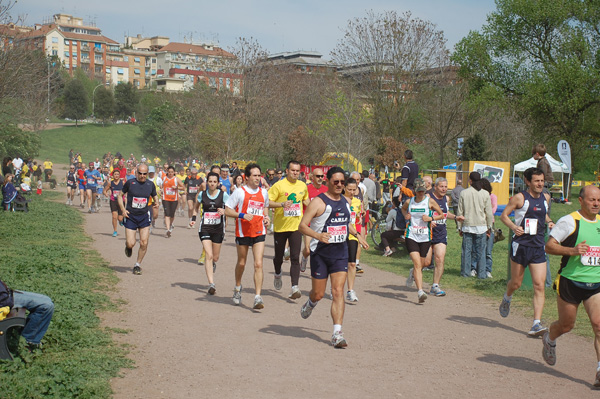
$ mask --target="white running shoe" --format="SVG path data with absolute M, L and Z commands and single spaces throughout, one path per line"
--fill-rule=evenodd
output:
M 240 290 L 234 289 L 234 293 L 232 299 L 234 304 L 236 305 L 240 305 L 241 303 L 241 287 Z
M 349 290 L 351 291 L 347 291 L 346 298 L 348 301 L 353 302 L 358 302 L 358 299 L 354 290 Z
M 300 265 L 300 270 L 301 272 L 305 272 L 307 267 L 308 259 L 308 257 L 304 257 L 302 254 L 301 264 Z
M 412 287 L 412 286 L 414 282 L 414 269 L 411 268 L 409 272 L 409 276 L 407 277 L 406 284 L 407 287 Z
M 255 298 L 254 302 L 253 309 L 263 309 L 264 307 L 264 303 L 260 295 L 256 295 Z
M 347 347 L 347 342 L 343 336 L 343 333 L 340 331 L 333 333 L 331 340 L 331 343 L 334 348 L 342 348 Z
M 418 294 L 418 302 L 420 303 L 424 303 L 427 298 L 427 294 L 423 291 L 420 291 Z
M 291 293 L 289 296 L 290 299 L 297 299 L 301 297 L 301 292 L 298 287 L 299 286 L 292 286 Z

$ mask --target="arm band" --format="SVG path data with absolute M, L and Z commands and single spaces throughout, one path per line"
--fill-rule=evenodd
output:
M 245 213 L 239 213 L 238 217 L 239 219 L 243 219 L 245 215 Z
M 194 215 L 192 217 L 192 221 L 196 221 L 197 217 L 198 216 Z

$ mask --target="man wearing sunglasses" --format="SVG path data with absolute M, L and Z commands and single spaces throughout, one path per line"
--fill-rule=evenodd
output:
M 355 236 L 363 248 L 368 249 L 368 244 L 356 231 L 350 221 L 351 211 L 349 202 L 342 194 L 345 181 L 344 171 L 339 167 L 333 167 L 327 173 L 327 192 L 318 195 L 308 206 L 300 223 L 299 229 L 301 233 L 310 236 L 312 288 L 307 301 L 301 308 L 301 316 L 305 319 L 309 317 L 319 300 L 323 298 L 329 277 L 331 281 L 331 289 L 333 297 L 331 308 L 331 313 L 334 325 L 331 343 L 336 349 L 346 347 L 347 343 L 341 331 L 345 307 L 344 296 L 344 288 L 347 276 L 348 266 L 348 247 L 347 242 L 348 234 Z
M 324 173 L 322 169 L 318 168 L 312 171 L 311 176 L 311 183 L 307 185 L 309 200 L 311 201 L 321 193 L 327 192 L 327 185 L 323 185 L 324 179 Z M 302 257 L 300 267 L 300 272 L 305 272 L 308 261 L 308 258 L 310 254 L 310 243 L 311 237 L 304 235 L 304 248 L 302 253 Z
M 136 242 L 136 232 L 139 231 L 140 239 L 140 246 L 138 251 L 137 260 L 133 269 L 133 273 L 137 275 L 142 275 L 141 263 L 146 253 L 148 244 L 149 234 L 149 229 L 152 219 L 148 203 L 152 197 L 154 207 L 158 207 L 158 198 L 155 184 L 150 180 L 148 180 L 148 166 L 145 164 L 141 164 L 137 167 L 136 178 L 126 181 L 121 192 L 127 196 L 127 202 L 126 207 L 120 194 L 117 198 L 118 202 L 124 217 L 124 223 L 126 234 L 126 240 L 125 253 L 127 257 L 131 257 L 133 248 Z

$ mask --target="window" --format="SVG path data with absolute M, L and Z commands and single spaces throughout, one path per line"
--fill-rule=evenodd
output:
M 138 87 L 140 86 L 140 84 L 139 80 L 135 79 L 134 81 L 134 85 Z
M 134 72 L 135 74 L 139 75 L 140 73 L 140 69 L 136 68 L 135 67 Z
M 152 63 L 156 63 L 158 61 L 154 58 L 152 58 Z
M 58 37 L 52 37 L 52 43 L 57 43 L 59 42 Z
M 129 57 L 128 56 L 124 56 L 124 61 L 127 62 L 129 61 Z
M 152 70 L 151 74 L 154 75 L 156 75 L 156 70 Z
M 72 53 L 73 57 L 75 57 L 76 59 L 77 55 L 77 51 L 73 51 Z
M 101 43 L 95 43 L 94 45 L 96 49 L 101 50 L 102 46 Z
M 106 73 L 110 73 L 111 71 L 111 69 L 107 67 L 106 69 Z
M 135 57 L 134 60 L 135 63 L 139 63 L 140 61 L 140 57 Z
M 64 39 L 64 43 L 65 45 L 69 45 L 69 40 L 68 39 Z
M 223 78 L 219 78 L 219 87 L 220 89 L 223 85 Z
M 230 79 L 228 78 L 226 78 L 226 88 L 229 89 L 230 87 Z
M 70 57 L 70 53 L 67 51 L 65 51 L 64 54 L 65 57 L 68 58 Z
M 124 69 L 122 68 L 118 68 L 117 71 L 118 74 L 120 75 L 124 74 Z

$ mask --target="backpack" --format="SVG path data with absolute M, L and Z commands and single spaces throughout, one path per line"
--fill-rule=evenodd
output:
M 3 307 L 8 306 L 11 310 L 14 305 L 13 290 L 8 287 L 1 279 L 0 282 L 0 308 Z

